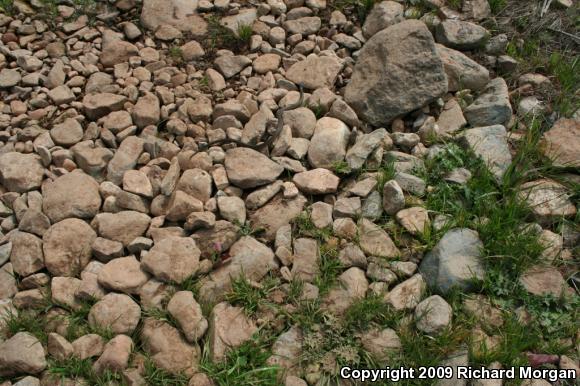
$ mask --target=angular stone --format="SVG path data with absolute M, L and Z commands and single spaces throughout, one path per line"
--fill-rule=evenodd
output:
M 353 303 L 365 297 L 369 287 L 368 281 L 365 276 L 365 272 L 359 268 L 355 267 L 351 267 L 342 273 L 338 278 L 338 285 L 331 289 L 327 296 L 324 298 L 322 308 L 332 313 L 337 316 L 343 315 Z
M 383 208 L 388 215 L 394 215 L 405 207 L 405 199 L 403 191 L 399 185 L 396 180 L 390 180 L 385 183 L 383 189 L 383 194 L 382 198 Z
M 296 185 L 303 193 L 316 195 L 332 193 L 337 191 L 340 178 L 327 169 L 319 168 L 304 172 L 295 174 L 293 178 L 293 181 Z
M 195 300 L 191 291 L 179 291 L 174 294 L 167 305 L 167 310 L 176 320 L 184 335 L 189 342 L 194 343 L 200 339 L 206 333 L 208 326 L 208 322 L 203 315 L 200 305 Z
M 394 1 L 382 1 L 376 3 L 367 16 L 362 27 L 362 31 L 365 38 L 368 39 L 380 31 L 404 20 L 404 6 Z
M 143 139 L 134 136 L 130 136 L 123 141 L 117 150 L 114 156 L 109 163 L 107 169 L 107 179 L 117 185 L 121 185 L 124 173 L 128 170 L 134 169 L 141 154 L 144 148 L 144 143 Z
M 22 374 L 37 374 L 41 372 L 47 367 L 47 363 L 43 346 L 37 338 L 27 332 L 18 332 L 13 336 L 0 344 L 0 376 L 12 376 Z
M 88 322 L 90 326 L 109 329 L 116 334 L 125 334 L 130 335 L 136 328 L 141 316 L 141 309 L 138 304 L 125 294 L 110 293 L 106 295 L 92 307 L 88 315 Z
M 414 309 L 419 303 L 426 289 L 426 285 L 425 280 L 421 274 L 417 274 L 394 287 L 389 293 L 385 295 L 385 301 L 391 305 L 397 311 Z
M 437 53 L 432 36 L 424 23 L 414 20 L 407 20 L 387 28 L 374 35 L 362 48 L 351 79 L 346 88 L 345 100 L 357 113 L 359 117 L 363 118 L 373 125 L 378 126 L 389 124 L 393 119 L 420 108 L 436 99 L 447 92 L 447 80 L 441 59 Z
M 388 132 L 384 129 L 378 129 L 369 134 L 365 134 L 359 137 L 354 145 L 350 148 L 346 154 L 346 160 L 350 168 L 354 171 L 360 170 L 369 157 L 380 145 Z
M 445 71 L 447 75 L 448 83 L 448 91 L 457 91 L 465 89 L 469 89 L 473 91 L 478 91 L 484 88 L 490 80 L 489 72 L 487 69 L 460 52 L 446 47 L 440 44 L 436 44 L 436 49 L 442 60 Z
M 372 329 L 361 336 L 361 343 L 365 350 L 376 360 L 381 364 L 386 363 L 390 359 L 392 354 L 400 350 L 402 346 L 400 339 L 394 330 L 388 328 L 382 330 Z
M 39 157 L 33 154 L 24 154 L 16 152 L 9 152 L 0 155 L 0 181 L 4 187 L 10 191 L 21 193 L 39 188 L 42 182 L 44 174 L 44 169 Z
M 151 93 L 147 93 L 138 99 L 133 109 L 132 114 L 133 122 L 140 128 L 145 128 L 146 126 L 153 125 L 157 124 L 159 122 L 161 113 L 160 108 L 160 103 L 158 97 Z
M 190 377 L 197 371 L 200 354 L 198 347 L 191 345 L 184 340 L 177 329 L 165 322 L 151 318 L 147 318 L 144 322 L 141 338 L 143 342 L 144 350 L 150 355 L 153 362 L 158 367 L 173 374 L 184 374 Z
M 518 193 L 518 197 L 528 205 L 538 222 L 542 224 L 549 224 L 562 218 L 574 217 L 577 211 L 577 209 L 570 199 L 571 193 L 562 185 L 554 181 L 547 179 L 538 180 L 529 182 L 522 185 Z
M 91 219 L 97 214 L 101 206 L 101 197 L 99 193 L 99 186 L 93 178 L 86 174 L 79 171 L 74 171 L 58 178 L 51 183 L 44 184 L 42 189 L 43 195 L 43 211 L 50 219 L 53 224 L 64 219 L 71 218 Z
M 477 99 L 464 110 L 465 117 L 472 127 L 482 127 L 494 125 L 507 125 L 511 119 L 512 111 L 509 96 L 508 86 L 503 78 L 496 78 L 490 81 Z
M 121 110 L 127 100 L 125 96 L 108 93 L 102 93 L 98 94 L 86 94 L 82 102 L 87 117 L 92 120 L 96 120 L 112 112 Z
M 193 275 L 198 270 L 200 251 L 197 247 L 193 239 L 185 237 L 172 237 L 166 238 L 155 244 L 151 250 L 141 259 L 141 264 L 143 268 L 155 276 L 158 280 L 180 283 Z
M 318 56 L 313 54 L 308 56 L 305 60 L 296 63 L 290 67 L 286 73 L 287 80 L 288 79 L 296 84 L 302 84 L 305 88 L 313 90 L 324 87 L 332 88 L 338 75 L 342 69 L 343 65 L 342 61 L 338 57 L 328 56 Z
M 323 23 L 319 17 L 303 17 L 297 19 L 285 21 L 283 25 L 289 34 L 301 34 L 305 36 L 317 33 Z
M 454 286 L 466 292 L 474 290 L 474 279 L 483 280 L 485 273 L 485 268 L 481 259 L 481 255 L 483 248 L 483 244 L 479 238 L 478 233 L 469 229 L 456 228 L 447 232 L 430 252 L 426 254 L 420 265 L 419 269 L 430 287 L 436 291 L 442 293 L 448 293 Z
M 313 167 L 330 169 L 334 167 L 335 163 L 343 161 L 346 154 L 346 149 L 350 135 L 350 131 L 344 123 L 334 118 L 324 117 L 317 122 L 314 134 L 311 141 L 308 151 L 308 161 Z
M 94 363 L 93 368 L 97 374 L 101 374 L 107 370 L 115 372 L 121 371 L 128 367 L 129 359 L 133 349 L 133 341 L 128 335 L 117 335 L 104 346 L 103 352 L 99 359 Z
M 229 252 L 231 259 L 230 263 L 215 270 L 208 277 L 202 281 L 199 293 L 200 301 L 204 303 L 213 303 L 222 301 L 227 292 L 231 290 L 231 282 L 242 275 L 248 280 L 258 282 L 271 270 L 277 268 L 274 258 L 274 254 L 270 248 L 251 237 L 245 236 L 233 244 Z
M 12 246 L 10 254 L 10 262 L 11 260 L 13 270 L 19 275 L 25 277 L 41 270 L 44 266 L 44 258 L 42 248 L 42 240 L 32 234 L 24 232 L 17 231 L 11 234 L 11 240 Z
M 360 239 L 359 243 L 362 250 L 368 255 L 381 257 L 392 258 L 399 256 L 400 252 L 386 232 L 381 228 L 367 219 L 361 219 L 358 224 L 359 228 L 359 235 Z
M 224 76 L 226 79 L 234 76 L 242 71 L 246 67 L 252 64 L 252 60 L 245 56 L 223 55 L 215 59 L 214 63 L 218 69 Z
M 252 227 L 265 229 L 264 237 L 269 240 L 273 240 L 277 231 L 280 227 L 288 224 L 293 220 L 300 215 L 307 201 L 307 200 L 302 194 L 290 199 L 284 199 L 280 193 L 267 204 L 257 210 L 249 216 Z
M 413 207 L 398 211 L 396 215 L 397 220 L 407 231 L 413 235 L 422 234 L 429 231 L 430 223 L 428 214 L 427 210 L 421 207 Z
M 121 242 L 124 246 L 128 245 L 136 238 L 144 235 L 150 224 L 151 218 L 145 214 L 134 211 L 123 211 L 116 213 L 100 213 L 95 218 L 96 228 L 99 235 L 100 236 L 110 240 Z
M 129 294 L 137 294 L 140 287 L 148 281 L 149 277 L 141 268 L 139 261 L 133 256 L 127 256 L 114 259 L 105 264 L 98 274 L 98 283 L 108 289 Z
M 434 295 L 425 299 L 418 304 L 415 310 L 415 317 L 417 329 L 431 335 L 437 335 L 447 328 L 451 326 L 453 311 L 451 307 L 443 298 L 438 295 Z
M 232 183 L 241 188 L 245 189 L 264 185 L 273 182 L 283 172 L 284 168 L 264 155 L 252 149 L 240 147 L 228 150 L 224 162 L 228 178 Z
M 475 154 L 481 158 L 499 183 L 501 183 L 503 176 L 509 167 L 512 161 L 511 155 L 507 140 L 507 133 L 505 128 L 499 124 L 494 126 L 482 127 L 466 130 L 460 138 L 461 143 L 465 146 L 470 148 Z
M 580 167 L 580 121 L 571 119 L 560 119 L 553 125 L 551 129 L 544 133 L 541 144 L 541 148 L 546 157 L 550 158 L 554 166 L 569 168 Z
M 239 346 L 250 339 L 257 330 L 255 323 L 245 315 L 243 309 L 238 307 L 233 307 L 226 303 L 218 303 L 211 312 L 209 323 L 210 327 L 209 332 L 210 356 L 213 362 L 218 362 L 222 361 L 230 350 Z
M 437 25 L 435 35 L 437 42 L 454 49 L 463 50 L 471 50 L 483 47 L 489 37 L 489 32 L 483 27 L 471 22 L 448 19 Z
M 46 267 L 51 274 L 55 276 L 75 276 L 82 271 L 91 259 L 92 245 L 96 237 L 94 230 L 84 221 L 77 219 L 66 219 L 53 225 L 43 236 L 43 245 L 44 259 Z
M 267 363 L 272 366 L 279 366 L 283 368 L 291 370 L 299 364 L 302 353 L 303 335 L 301 329 L 296 326 L 292 326 L 289 330 L 283 333 L 277 338 L 272 347 L 272 356 L 268 358 Z

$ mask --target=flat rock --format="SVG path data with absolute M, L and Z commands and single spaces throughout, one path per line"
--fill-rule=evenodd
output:
M 327 169 L 321 168 L 313 169 L 305 172 L 294 174 L 293 181 L 296 185 L 303 193 L 316 195 L 323 194 L 333 193 L 337 191 L 340 178 Z
M 12 264 L 14 272 L 21 276 L 25 277 L 41 270 L 44 266 L 43 244 L 41 239 L 34 235 L 26 232 L 17 231 L 12 233 L 10 238 L 12 245 L 10 252 L 10 261 Z
M 231 246 L 229 253 L 232 257 L 230 263 L 215 270 L 208 277 L 202 281 L 201 286 L 199 291 L 200 301 L 204 303 L 213 303 L 221 301 L 230 289 L 232 280 L 242 275 L 248 280 L 257 282 L 263 278 L 269 271 L 276 268 L 277 266 L 274 260 L 274 254 L 270 248 L 251 237 L 245 236 Z
M 442 293 L 448 293 L 452 288 L 456 287 L 464 291 L 470 291 L 474 289 L 473 279 L 482 280 L 485 274 L 485 270 L 481 256 L 483 245 L 477 232 L 469 229 L 456 228 L 448 231 L 431 251 L 427 253 L 421 263 L 419 269 L 430 287 L 436 291 Z
M 547 157 L 551 159 L 553 165 L 559 167 L 571 168 L 580 167 L 580 121 L 571 119 L 560 119 L 553 125 L 551 129 L 544 133 L 541 146 L 543 152 Z
M 483 27 L 477 24 L 470 22 L 458 20 L 447 19 L 439 24 L 436 28 L 435 36 L 437 41 L 438 42 L 448 47 L 461 50 L 471 50 L 483 47 L 489 37 L 489 32 Z
M 96 237 L 94 230 L 85 222 L 79 219 L 66 219 L 52 225 L 43 236 L 43 250 L 45 263 L 46 267 L 51 274 L 55 276 L 75 276 L 82 271 L 89 262 L 92 254 L 92 245 Z
M 376 3 L 367 16 L 362 27 L 362 31 L 365 38 L 368 39 L 380 31 L 404 20 L 404 6 L 394 1 L 382 1 Z
M 143 328 L 141 334 L 141 338 L 143 342 L 144 350 L 150 355 L 153 362 L 156 366 L 172 374 L 184 374 L 190 378 L 197 370 L 200 357 L 199 348 L 190 344 L 184 339 L 176 328 L 165 322 L 151 318 L 146 318 L 143 324 Z
M 162 25 L 170 25 L 184 32 L 190 32 L 196 37 L 200 37 L 206 33 L 208 28 L 207 23 L 204 18 L 197 14 L 198 0 L 144 0 L 140 19 L 143 26 L 148 30 L 155 31 Z
M 385 301 L 391 305 L 397 311 L 414 309 L 419 303 L 426 289 L 426 285 L 424 277 L 420 274 L 415 274 L 415 275 L 394 287 L 390 292 L 385 295 Z
M 473 103 L 468 106 L 464 111 L 465 117 L 472 127 L 482 127 L 494 125 L 507 125 L 511 119 L 512 113 L 512 108 L 510 103 L 508 87 L 503 78 L 493 78 L 488 84 L 482 92 Z
M 511 155 L 507 140 L 507 133 L 505 127 L 501 125 L 493 125 L 495 126 L 481 127 L 466 130 L 460 137 L 460 142 L 471 150 L 482 159 L 496 179 L 500 184 L 505 173 L 509 167 L 512 161 Z
M 316 168 L 323 168 L 332 169 L 337 162 L 343 161 L 346 154 L 346 149 L 350 135 L 350 130 L 345 124 L 337 119 L 328 117 L 325 117 L 318 120 L 308 151 L 308 160 L 311 165 Z
M 296 63 L 290 67 L 286 73 L 286 77 L 291 81 L 297 84 L 302 84 L 305 88 L 313 90 L 324 87 L 332 88 L 338 75 L 342 69 L 343 65 L 342 61 L 338 57 L 328 56 L 318 56 L 313 54 L 308 56 L 305 60 Z
M 141 309 L 137 303 L 131 299 L 128 295 L 115 293 L 109 293 L 91 307 L 88 316 L 88 322 L 90 326 L 109 329 L 116 334 L 125 334 L 130 335 L 136 328 L 141 316 Z
M 155 244 L 141 260 L 142 267 L 158 279 L 162 281 L 180 283 L 190 277 L 197 271 L 199 263 L 200 251 L 193 239 L 185 237 L 175 237 L 171 236 L 166 238 Z
M 292 20 L 288 20 L 284 22 L 283 27 L 287 30 L 289 34 L 301 34 L 305 36 L 308 35 L 315 34 L 321 28 L 322 22 L 320 17 L 312 16 L 304 17 Z
M 82 103 L 87 117 L 92 120 L 96 120 L 111 113 L 112 112 L 121 110 L 127 100 L 126 96 L 109 93 L 98 93 L 96 94 L 88 94 L 83 98 Z
M 300 194 L 296 197 L 287 199 L 283 198 L 282 194 L 278 194 L 268 203 L 254 212 L 249 217 L 251 223 L 254 228 L 263 228 L 265 231 L 263 236 L 270 240 L 274 240 L 277 231 L 280 227 L 288 224 L 293 220 L 300 215 L 307 201 L 307 200 L 304 196 Z
M 386 232 L 376 224 L 366 219 L 361 219 L 358 224 L 359 228 L 359 235 L 360 239 L 359 243 L 362 250 L 368 255 L 390 258 L 397 257 L 400 253 L 400 252 Z
M 115 291 L 131 294 L 137 294 L 139 289 L 144 283 L 148 281 L 149 277 L 146 272 L 141 269 L 141 265 L 137 259 L 133 256 L 128 256 L 110 260 L 109 262 L 102 267 L 98 274 L 98 282 L 105 288 Z
M 567 286 L 565 280 L 560 272 L 556 268 L 550 267 L 532 267 L 532 268 L 524 272 L 520 278 L 519 281 L 526 291 L 533 295 L 540 296 L 544 296 L 551 295 L 557 298 L 561 296 L 564 293 Z
M 239 147 L 227 151 L 224 163 L 229 181 L 239 187 L 245 189 L 264 185 L 273 182 L 284 171 L 283 167 L 257 151 L 247 148 Z
M 64 122 L 54 126 L 50 131 L 51 137 L 55 143 L 55 144 L 67 147 L 69 147 L 81 141 L 83 137 L 83 129 L 80 123 L 76 120 L 71 118 L 67 118 Z
M 469 89 L 473 91 L 478 91 L 482 89 L 486 86 L 490 79 L 489 71 L 484 67 L 460 52 L 444 46 L 440 44 L 436 44 L 436 49 L 442 60 L 445 71 L 447 75 L 448 83 L 448 91 L 458 91 L 464 89 Z
M 528 182 L 522 185 L 518 193 L 518 197 L 526 203 L 534 215 L 537 221 L 543 224 L 549 224 L 562 218 L 574 217 L 577 211 L 576 206 L 571 202 L 570 198 L 571 194 L 566 187 L 552 180 L 546 179 L 539 180 Z
M 430 103 L 447 92 L 447 80 L 441 59 L 437 53 L 432 35 L 424 23 L 414 20 L 407 20 L 382 30 L 370 38 L 361 50 L 350 81 L 346 87 L 345 100 L 355 110 L 359 117 L 363 118 L 373 125 L 380 126 L 389 124 L 393 119 L 408 113 Z
M 418 304 L 415 310 L 415 319 L 417 328 L 427 334 L 436 335 L 440 333 L 451 326 L 453 311 L 450 305 L 439 295 L 434 295 L 425 299 Z
M 28 332 L 18 332 L 13 336 L 0 344 L 0 376 L 11 376 L 23 374 L 37 374 L 43 371 L 47 366 L 44 349 L 39 340 Z
M 99 184 L 90 176 L 80 171 L 76 171 L 64 175 L 58 178 L 51 183 L 43 184 L 43 211 L 50 219 L 53 224 L 67 218 L 72 218 L 91 219 L 97 214 L 101 206 L 101 197 L 99 193 Z
M 227 303 L 219 303 L 214 307 L 210 316 L 209 323 L 210 327 L 209 332 L 209 344 L 210 349 L 209 353 L 212 361 L 217 362 L 222 361 L 230 350 L 239 346 L 243 343 L 251 339 L 252 336 L 258 329 L 255 323 L 245 315 L 243 308 L 231 306 Z
M 44 176 L 44 169 L 40 159 L 37 155 L 31 154 L 24 154 L 16 152 L 9 152 L 0 155 L 0 181 L 5 188 L 11 191 L 22 193 L 27 191 L 36 189 L 40 187 Z

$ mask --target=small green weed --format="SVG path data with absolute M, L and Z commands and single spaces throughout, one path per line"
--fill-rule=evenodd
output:
M 270 365 L 266 363 L 271 354 L 270 347 L 276 337 L 271 334 L 264 332 L 259 332 L 253 338 L 227 353 L 225 360 L 216 363 L 212 361 L 209 356 L 209 350 L 205 346 L 200 365 L 201 369 L 219 386 L 236 386 L 240 385 L 263 386 L 275 386 L 279 384 L 278 377 L 279 367 Z
M 278 282 L 272 277 L 264 279 L 262 283 L 258 284 L 251 283 L 244 275 L 242 275 L 232 280 L 232 290 L 226 295 L 226 299 L 233 304 L 242 306 L 247 315 L 254 315 L 258 310 L 261 307 L 268 304 L 267 296 L 272 290 L 278 286 Z
M 491 10 L 494 15 L 498 14 L 501 11 L 506 7 L 507 1 L 508 0 L 488 0 L 490 7 Z
M 73 356 L 63 361 L 49 361 L 48 372 L 57 378 L 59 378 L 78 379 L 76 380 L 84 379 L 89 385 L 102 386 L 113 384 L 118 384 L 122 382 L 121 375 L 117 373 L 109 371 L 105 371 L 101 374 L 97 374 L 93 369 L 93 362 L 91 358 L 81 359 Z
M 46 343 L 47 341 L 47 334 L 45 330 L 45 326 L 46 322 L 44 316 L 37 312 L 32 310 L 22 310 L 18 312 L 9 310 L 1 326 L 2 335 L 6 338 L 12 337 L 14 335 L 19 332 L 27 332 L 33 335 L 41 342 Z
M 0 11 L 8 15 L 13 15 L 16 11 L 15 6 L 14 8 L 13 0 L 0 0 Z
M 344 176 L 350 174 L 352 171 L 347 162 L 343 160 L 344 161 L 338 161 L 333 164 L 332 168 L 336 174 Z
M 315 226 L 308 212 L 304 211 L 298 216 L 293 220 L 293 228 L 294 226 L 293 234 L 296 237 L 311 237 L 316 239 L 320 242 L 324 242 L 328 240 L 332 235 L 332 229 L 329 227 L 320 229 Z
M 145 362 L 143 378 L 144 378 L 148 385 L 163 386 L 183 386 L 187 385 L 189 381 L 189 377 L 184 374 L 174 374 L 167 371 L 163 369 L 159 368 L 154 364 L 152 360 L 148 359 Z
M 319 289 L 321 296 L 327 293 L 336 282 L 338 276 L 344 269 L 342 264 L 338 258 L 338 251 L 335 247 L 331 247 L 326 244 L 322 244 L 320 247 L 320 271 L 314 281 L 314 283 Z

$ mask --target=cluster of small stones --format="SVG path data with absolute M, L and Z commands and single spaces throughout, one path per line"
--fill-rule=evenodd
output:
M 143 354 L 132 355 L 136 326 L 146 353 L 160 369 L 190 376 L 189 386 L 214 384 L 199 368 L 200 346 L 208 346 L 212 361 L 222 361 L 228 351 L 251 338 L 261 324 L 275 320 L 276 314 L 253 318 L 225 300 L 234 278 L 242 274 L 256 284 L 270 272 L 286 282 L 304 281 L 303 299 L 315 299 L 320 295 L 313 282 L 320 270 L 319 240 L 293 236 L 292 221 L 307 212 L 316 228 L 331 229 L 344 271 L 338 276 L 338 285 L 320 300 L 325 312 L 340 315 L 355 301 L 375 292 L 395 309 L 415 312 L 417 330 L 436 335 L 452 324 L 452 309 L 442 296 L 424 297 L 428 286 L 442 295 L 455 286 L 470 292 L 471 277 L 484 277 L 479 234 L 471 229 L 451 229 L 425 257 L 395 244 L 388 233 L 375 223 L 384 214 L 392 216 L 411 237 L 444 224 L 445 219 L 422 208 L 421 199 L 431 188 L 414 172 L 441 149 L 439 140 L 456 141 L 482 158 L 500 182 L 511 160 L 510 145 L 520 134 L 508 132 L 523 115 L 549 110 L 540 93 L 553 84 L 541 74 L 524 74 L 511 94 L 505 80 L 492 74 L 510 72 L 518 62 L 505 54 L 507 35 L 493 36 L 477 22 L 490 16 L 488 1 L 466 0 L 462 11 L 452 10 L 441 0 L 424 1 L 435 11 L 422 16 L 415 7 L 396 1 L 378 2 L 362 26 L 323 0 L 270 0 L 254 5 L 226 0 L 124 0 L 112 1 L 92 20 L 66 5 L 59 5 L 54 30 L 38 13 L 39 1 L 15 0 L 15 16 L 0 14 L 0 227 L 0 304 L 2 317 L 35 308 L 49 297 L 53 306 L 45 314 L 60 321 L 47 325 L 48 343 L 44 345 L 28 332 L 20 332 L 0 343 L 0 376 L 14 378 L 14 385 L 59 384 L 47 372 L 48 360 L 93 358 L 95 372 L 118 371 L 128 385 L 143 385 Z M 532 205 L 541 239 L 546 242 L 545 262 L 566 253 L 579 235 L 563 236 L 548 230 L 554 219 L 574 216 L 577 210 L 563 186 L 549 179 L 528 182 L 520 196 Z M 291 386 L 316 384 L 321 375 L 317 366 L 301 367 L 302 331 L 296 326 L 278 336 L 270 362 L 287 369 L 281 382 Z M 545 151 L 558 164 L 580 166 L 580 124 L 577 119 L 560 120 L 544 135 Z M 247 49 L 237 53 L 218 47 L 215 53 L 203 44 L 212 14 L 219 15 L 222 25 L 236 35 L 244 24 L 252 27 Z M 549 265 L 531 270 L 520 280 L 531 294 L 572 292 L 560 272 Z M 95 302 L 88 314 L 88 325 L 114 333 L 110 341 L 95 333 L 70 341 L 65 340 L 67 314 L 93 298 Z M 402 346 L 396 331 L 371 329 L 360 337 L 363 347 L 380 362 Z M 352 172 L 376 169 L 386 158 L 394 159 L 395 176 L 378 192 L 377 172 L 360 172 L 358 179 L 335 174 L 335 165 L 344 163 Z M 476 296 L 465 305 L 484 323 L 500 323 L 499 310 L 484 297 Z M 299 84 L 304 87 L 304 107 L 283 112 L 283 128 L 270 149 L 257 147 L 277 129 L 276 111 L 299 100 Z M 178 327 L 144 315 L 157 307 L 170 313 Z M 493 348 L 499 338 L 476 328 L 473 337 Z M 200 277 L 199 294 L 179 290 L 180 283 Z M 461 185 L 470 178 L 469 171 L 457 169 L 447 179 Z M 564 356 L 558 359 L 561 368 L 577 368 L 577 363 Z M 241 227 L 265 230 L 256 236 L 241 236 Z M 467 355 L 459 354 L 448 363 L 467 364 Z M 209 315 L 203 315 L 200 304 L 215 304 Z M 511 95 L 522 96 L 512 110 Z M 469 57 L 474 52 L 485 67 Z M 284 304 L 284 290 L 277 299 Z

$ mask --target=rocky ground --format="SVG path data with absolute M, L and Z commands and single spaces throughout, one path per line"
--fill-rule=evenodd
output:
M 0 385 L 357 385 L 338 378 L 340 367 L 467 365 L 506 368 L 528 364 L 543 369 L 578 369 L 579 354 L 580 131 L 577 5 L 573 1 L 431 0 L 414 1 L 312 0 L 231 1 L 227 0 L 29 0 L 0 0 L 0 321 Z M 446 381 L 408 380 L 402 384 L 501 385 L 498 380 Z M 550 385 L 548 380 L 525 380 L 526 385 Z

